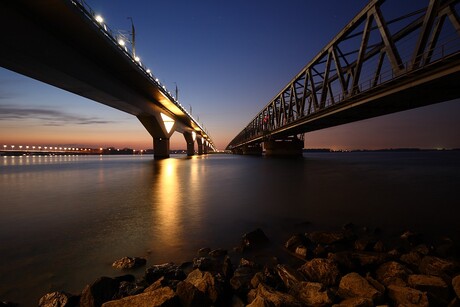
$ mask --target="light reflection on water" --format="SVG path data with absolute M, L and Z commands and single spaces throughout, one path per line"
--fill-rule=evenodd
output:
M 237 244 L 242 233 L 261 227 L 272 238 L 282 240 L 293 225 L 308 221 L 318 228 L 340 226 L 346 222 L 399 230 L 407 227 L 421 230 L 454 233 L 458 233 L 457 217 L 459 209 L 456 204 L 460 196 L 460 154 L 456 152 L 435 153 L 392 153 L 308 154 L 304 160 L 277 160 L 261 158 L 218 155 L 187 158 L 183 157 L 155 161 L 149 156 L 101 156 L 2 157 L 0 164 L 0 300 L 11 300 L 35 306 L 39 297 L 47 291 L 64 290 L 77 293 L 88 283 L 100 276 L 113 276 L 121 274 L 110 267 L 113 261 L 124 256 L 145 256 L 150 264 L 172 261 L 178 262 L 190 260 L 201 246 L 230 248 Z

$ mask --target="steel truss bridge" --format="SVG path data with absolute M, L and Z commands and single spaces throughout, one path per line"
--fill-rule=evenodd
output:
M 155 158 L 169 158 L 169 140 L 172 134 L 177 131 L 183 134 L 187 145 L 187 155 L 194 155 L 194 145 L 196 141 L 199 155 L 215 149 L 213 142 L 207 131 L 177 100 L 143 63 L 135 52 L 133 38 L 131 43 L 110 29 L 101 16 L 96 14 L 83 0 L 0 0 L 0 26 L 4 29 L 0 51 L 0 66 L 128 113 L 136 116 L 153 138 Z
M 303 148 L 303 133 L 382 115 L 454 99 L 460 97 L 460 35 L 459 0 L 428 0 L 419 2 L 426 7 L 396 17 L 386 18 L 383 13 L 386 5 L 397 6 L 399 1 L 372 0 L 353 20 L 293 78 L 250 122 L 227 146 L 227 150 L 239 153 L 250 147 L 259 148 L 261 153 L 261 144 L 270 142 L 296 140 L 299 134 Z

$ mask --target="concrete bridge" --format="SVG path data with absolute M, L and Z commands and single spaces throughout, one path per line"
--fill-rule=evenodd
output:
M 460 35 L 459 0 L 419 0 L 425 4 L 424 8 L 390 18 L 384 16 L 382 5 L 392 6 L 391 11 L 396 11 L 402 2 L 395 0 L 371 0 L 368 5 L 299 72 L 250 122 L 226 147 L 235 153 L 260 155 L 264 146 L 267 155 L 302 155 L 304 133 L 351 122 L 450 100 L 460 97 Z
M 127 42 L 119 39 L 104 22 L 102 18 L 94 13 L 82 0 L 0 0 L 0 27 L 4 29 L 1 41 L 0 54 L 0 66 L 76 94 L 136 116 L 153 138 L 154 158 L 169 158 L 169 140 L 172 134 L 177 131 L 183 134 L 186 142 L 188 155 L 194 155 L 196 142 L 198 154 L 205 154 L 216 149 L 208 133 L 141 62 Z

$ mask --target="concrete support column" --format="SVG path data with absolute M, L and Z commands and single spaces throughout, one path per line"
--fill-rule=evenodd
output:
M 262 145 L 260 144 L 254 144 L 250 145 L 245 145 L 242 150 L 244 155 L 254 155 L 261 156 L 263 151 L 262 149 Z
M 279 157 L 302 157 L 303 152 L 302 150 L 304 145 L 303 141 L 296 138 L 287 138 L 280 140 L 273 140 L 265 141 L 264 144 L 265 152 L 266 156 Z
M 154 159 L 160 159 L 169 158 L 170 144 L 168 143 L 170 143 L 168 138 L 154 138 L 153 140 L 154 154 Z
M 187 156 L 192 156 L 195 154 L 194 143 L 194 142 L 192 134 L 193 133 L 185 132 L 183 134 L 186 141 L 187 147 Z
M 203 152 L 204 154 L 208 154 L 208 148 L 209 150 L 207 143 L 206 145 L 206 141 L 204 141 L 203 148 Z
M 203 142 L 202 138 L 198 137 L 197 136 L 196 142 L 197 140 L 198 150 L 198 155 L 202 155 L 203 153 Z

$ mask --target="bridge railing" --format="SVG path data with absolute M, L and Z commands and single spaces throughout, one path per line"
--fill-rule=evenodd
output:
M 381 9 L 384 0 L 375 0 L 370 3 L 281 91 L 272 99 L 230 143 L 226 149 L 230 149 L 269 135 L 293 123 L 315 115 L 337 105 L 366 94 L 399 79 L 458 54 L 460 50 L 460 21 L 458 14 L 460 0 L 429 0 L 427 6 L 386 22 Z
M 211 137 L 207 131 L 192 115 L 171 93 L 171 92 L 167 90 L 166 86 L 161 84 L 160 80 L 154 76 L 150 69 L 147 68 L 134 53 L 132 43 L 118 32 L 111 29 L 95 11 L 83 0 L 68 0 L 78 8 L 83 15 L 91 22 L 113 43 L 115 47 L 122 51 L 125 56 L 130 59 L 145 76 L 172 102 L 183 112 L 188 115 L 193 122 L 209 137 L 209 141 L 211 142 Z

